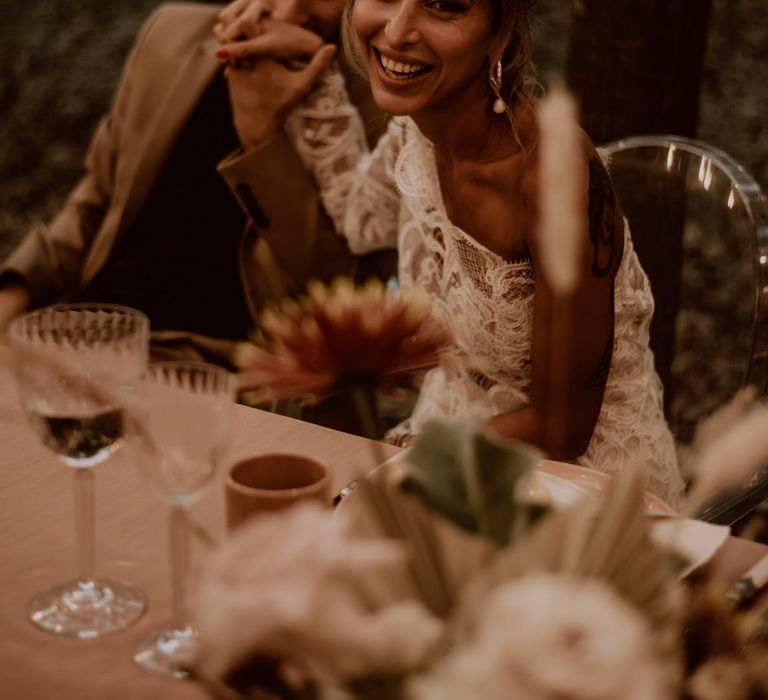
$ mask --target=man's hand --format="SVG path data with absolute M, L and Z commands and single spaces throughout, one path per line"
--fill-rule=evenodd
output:
M 300 25 L 301 13 L 291 12 L 289 7 L 281 7 L 281 3 L 286 3 L 290 0 L 235 0 L 219 13 L 219 22 L 215 25 L 213 30 L 216 37 L 222 45 L 218 53 L 221 58 L 235 63 L 239 60 L 259 56 L 269 56 L 280 59 L 303 59 L 307 61 L 324 45 L 323 38 L 318 34 Z M 269 20 L 276 20 L 294 28 L 293 32 L 284 32 L 279 35 L 269 35 Z M 291 7 L 296 4 L 291 0 Z
M 213 30 L 222 45 L 216 55 L 228 66 L 226 70 L 235 129 L 243 146 L 254 147 L 264 143 L 281 129 L 286 117 L 330 63 L 336 52 L 336 47 L 325 43 L 321 36 L 287 19 L 290 12 L 278 12 L 280 0 L 235 0 L 219 13 L 219 21 Z
M 248 37 L 258 36 L 261 32 L 259 22 L 263 16 L 269 14 L 270 8 L 265 6 L 263 0 L 234 0 L 218 13 L 218 22 L 213 29 L 215 37 L 223 44 L 231 42 L 243 36 Z
M 258 25 L 258 32 L 244 34 L 238 30 L 236 37 L 223 42 L 217 54 L 221 60 L 226 62 L 231 66 L 238 66 L 242 60 L 266 57 L 286 61 L 307 61 L 326 45 L 322 38 L 313 32 L 294 24 L 272 19 L 268 17 L 262 17 Z M 228 31 L 224 36 L 231 36 Z
M 261 16 L 258 22 L 259 35 L 224 45 L 218 53 L 220 59 L 228 64 L 227 75 L 235 129 L 242 144 L 246 147 L 255 147 L 265 142 L 281 129 L 286 117 L 298 101 L 306 94 L 322 72 L 327 68 L 336 52 L 336 46 L 324 43 L 318 35 L 296 25 Z M 241 37 L 246 25 L 237 24 L 238 28 L 223 30 L 221 35 L 227 37 L 237 30 Z
M 307 66 L 299 70 L 292 70 L 274 59 L 259 58 L 252 68 L 230 68 L 227 75 L 235 129 L 242 144 L 246 147 L 259 146 L 280 131 L 288 114 L 296 103 L 306 94 L 322 72 L 327 68 L 336 52 L 336 46 L 328 45 L 320 49 L 312 58 Z

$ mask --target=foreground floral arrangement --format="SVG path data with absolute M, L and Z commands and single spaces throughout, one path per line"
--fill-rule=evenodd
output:
M 656 525 L 644 512 L 643 476 L 639 467 L 621 474 L 601 497 L 585 500 L 566 510 L 553 510 L 531 486 L 530 476 L 542 455 L 532 447 L 493 436 L 472 421 L 429 423 L 401 459 L 376 468 L 334 511 L 309 504 L 252 519 L 212 556 L 204 570 L 195 609 L 202 647 L 192 673 L 215 697 L 276 699 L 531 700 L 753 700 L 768 697 L 768 644 L 764 617 L 731 608 L 723 589 L 700 572 L 682 582 L 683 558 L 656 536 Z M 320 398 L 351 387 L 365 396 L 359 407 L 370 406 L 373 387 L 393 385 L 440 361 L 450 344 L 450 333 L 431 318 L 429 301 L 419 295 L 392 296 L 378 283 L 361 289 L 341 280 L 329 288 L 313 285 L 307 298 L 264 315 L 265 338 L 241 350 L 242 385 L 260 396 Z M 748 478 L 768 457 L 768 408 L 754 405 L 754 395 L 744 393 L 702 425 L 685 457 L 692 483 L 682 514 L 692 516 L 714 494 Z
M 588 500 L 569 510 L 555 511 L 530 499 L 527 479 L 541 455 L 527 446 L 497 439 L 475 424 L 434 422 L 419 436 L 405 458 L 374 471 L 334 512 L 309 504 L 251 521 L 214 555 L 205 571 L 196 608 L 203 647 L 195 672 L 216 697 L 289 698 L 406 698 L 410 700 L 522 699 L 581 700 L 689 698 L 731 700 L 768 697 L 768 647 L 760 632 L 765 623 L 756 614 L 728 609 L 724 591 L 705 579 L 682 584 L 679 575 L 683 562 L 654 543 L 651 519 L 644 514 L 642 480 L 635 470 L 621 475 L 602 499 Z

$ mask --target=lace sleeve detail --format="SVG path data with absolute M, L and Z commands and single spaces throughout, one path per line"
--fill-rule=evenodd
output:
M 396 247 L 400 200 L 394 181 L 394 166 L 399 148 L 399 131 L 391 126 L 373 151 L 369 152 L 364 128 L 358 112 L 349 100 L 342 75 L 337 69 L 326 72 L 315 90 L 291 114 L 286 123 L 287 132 L 306 167 L 312 172 L 317 182 L 325 209 L 333 220 L 338 232 L 346 238 L 352 253 L 361 254 L 378 249 Z

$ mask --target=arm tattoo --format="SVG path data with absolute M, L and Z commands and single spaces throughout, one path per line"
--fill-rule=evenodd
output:
M 613 348 L 615 336 L 615 301 L 614 297 L 615 289 L 615 280 L 611 280 L 610 289 L 610 329 L 608 339 L 597 365 L 585 382 L 585 388 L 601 388 L 606 384 L 611 365 Z
M 608 339 L 597 365 L 585 382 L 585 388 L 601 388 L 606 384 L 611 364 L 614 338 L 614 328 L 612 323 Z
M 599 158 L 589 158 L 588 216 L 589 220 L 589 237 L 594 249 L 592 264 L 592 273 L 596 278 L 605 278 L 613 269 L 616 256 L 621 255 L 622 245 L 616 241 L 616 216 L 613 189 L 607 172 Z M 585 388 L 603 388 L 607 382 L 611 365 L 615 332 L 614 279 L 610 281 L 610 313 L 611 325 L 608 339 L 596 366 L 585 382 Z
M 616 236 L 614 197 L 610 179 L 601 161 L 593 156 L 589 161 L 588 213 L 589 223 L 589 237 L 594 249 L 592 264 L 592 272 L 595 277 L 602 278 L 609 274 L 613 268 L 614 258 L 617 251 Z

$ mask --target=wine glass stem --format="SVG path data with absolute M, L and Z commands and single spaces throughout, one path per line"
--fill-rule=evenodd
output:
M 176 504 L 172 507 L 170 521 L 170 529 L 172 564 L 173 606 L 173 624 L 176 629 L 183 629 L 188 625 L 186 610 L 186 584 L 189 559 L 189 525 L 187 508 L 182 505 Z
M 76 468 L 74 478 L 75 515 L 76 523 L 77 573 L 78 579 L 83 582 L 92 582 L 94 577 L 94 551 L 95 547 L 94 526 L 94 476 L 90 468 Z

